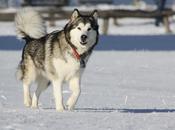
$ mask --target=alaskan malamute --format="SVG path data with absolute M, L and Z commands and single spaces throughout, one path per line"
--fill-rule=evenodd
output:
M 59 31 L 55 31 L 46 35 L 46 29 L 43 20 L 37 12 L 30 8 L 25 8 L 18 11 L 18 12 L 15 18 L 15 23 L 17 32 L 17 36 L 25 40 L 25 44 L 22 55 L 22 59 L 18 67 L 17 74 L 18 79 L 22 80 L 23 84 L 24 96 L 24 102 L 25 106 L 34 108 L 38 108 L 38 100 L 41 93 L 43 91 L 48 87 L 50 82 L 53 86 L 53 92 L 56 106 L 56 110 L 60 112 L 66 108 L 69 110 L 73 109 L 78 99 L 81 90 L 80 85 L 82 73 L 91 54 L 93 49 L 97 43 L 98 39 L 98 21 L 97 23 L 98 15 L 96 9 L 89 15 L 81 15 L 77 8 L 73 12 L 71 17 L 69 21 L 66 25 L 63 30 Z M 65 81 L 69 83 L 69 86 L 72 93 L 65 106 L 63 104 L 62 89 L 62 85 Z M 33 81 L 37 83 L 37 88 L 31 99 L 30 92 L 30 87 Z

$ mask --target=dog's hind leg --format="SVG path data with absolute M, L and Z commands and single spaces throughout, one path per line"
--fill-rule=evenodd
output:
M 23 85 L 24 99 L 24 104 L 26 107 L 30 107 L 31 106 L 31 102 L 33 101 L 31 101 L 30 88 L 30 84 L 32 83 L 24 82 L 23 80 Z
M 30 107 L 32 102 L 31 97 L 30 91 L 30 87 L 32 83 L 33 79 L 31 74 L 30 76 L 30 73 L 26 72 L 26 76 L 25 74 L 23 81 L 23 85 L 24 99 L 24 104 L 26 107 Z
M 72 93 L 67 102 L 67 104 L 66 104 L 69 110 L 73 110 L 76 103 L 80 94 L 81 89 L 80 88 L 80 80 L 78 76 L 77 77 L 73 77 L 69 82 L 69 86 L 71 91 L 72 91 Z
M 26 57 L 22 63 L 21 62 L 20 69 L 22 73 L 23 88 L 24 96 L 24 104 L 26 107 L 30 107 L 32 103 L 30 92 L 30 87 L 32 83 L 35 79 L 36 75 L 35 67 L 33 63 L 33 62 L 29 56 L 27 57 Z
M 42 76 L 39 76 L 39 78 L 37 78 L 37 83 L 38 85 L 36 90 L 33 95 L 32 100 L 32 108 L 38 108 L 38 102 L 40 94 L 46 89 L 47 89 L 49 84 L 49 80 L 48 80 Z

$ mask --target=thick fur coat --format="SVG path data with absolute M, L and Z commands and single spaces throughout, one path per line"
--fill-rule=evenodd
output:
M 42 91 L 46 89 L 50 83 L 53 85 L 53 92 L 56 106 L 56 110 L 62 112 L 66 107 L 69 111 L 73 109 L 77 101 L 80 94 L 81 89 L 80 85 L 82 73 L 84 69 L 90 55 L 98 40 L 98 33 L 97 10 L 93 11 L 90 15 L 81 15 L 77 9 L 74 10 L 71 17 L 69 21 L 66 25 L 63 30 L 59 31 L 55 31 L 49 34 L 46 34 L 46 28 L 43 20 L 37 12 L 30 8 L 26 8 L 19 11 L 16 16 L 15 19 L 16 28 L 17 32 L 17 36 L 25 40 L 26 43 L 23 49 L 22 58 L 20 63 L 18 67 L 17 74 L 18 79 L 22 80 L 23 84 L 24 96 L 24 102 L 25 106 L 29 107 L 38 108 L 38 103 L 39 97 Z M 62 87 L 63 82 L 68 82 L 70 89 L 72 93 L 65 106 L 63 104 Z M 30 92 L 30 87 L 33 82 L 37 82 L 37 88 L 32 98 Z

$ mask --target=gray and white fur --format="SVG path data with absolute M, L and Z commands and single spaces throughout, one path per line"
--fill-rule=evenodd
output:
M 48 87 L 49 83 L 51 83 L 53 87 L 53 92 L 56 106 L 56 110 L 60 112 L 66 108 L 69 110 L 73 110 L 76 103 L 80 94 L 81 89 L 80 85 L 82 73 L 84 69 L 90 55 L 98 40 L 98 14 L 95 9 L 90 15 L 82 15 L 76 8 L 73 12 L 71 17 L 69 21 L 66 25 L 63 30 L 59 31 L 55 31 L 47 35 L 45 25 L 43 20 L 38 13 L 31 8 L 20 9 L 16 15 L 15 19 L 15 23 L 17 32 L 17 36 L 25 40 L 26 43 L 23 49 L 22 58 L 20 63 L 18 67 L 17 74 L 18 79 L 22 80 L 23 85 L 24 97 L 24 102 L 25 106 L 34 108 L 38 108 L 38 102 L 40 94 Z M 65 106 L 63 105 L 62 86 L 64 82 L 69 82 L 69 87 L 72 93 L 67 102 Z M 33 82 L 37 82 L 37 88 L 32 98 L 30 92 L 30 87 Z

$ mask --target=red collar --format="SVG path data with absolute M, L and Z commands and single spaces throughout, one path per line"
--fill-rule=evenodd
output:
M 80 60 L 80 55 L 73 46 L 72 48 L 74 57 L 78 60 Z

